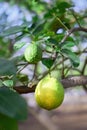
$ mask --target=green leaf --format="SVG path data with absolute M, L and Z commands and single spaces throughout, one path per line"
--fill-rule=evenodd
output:
M 48 41 L 52 44 L 57 45 L 58 44 L 57 40 L 53 39 L 55 38 L 50 38 Z
M 68 49 L 76 45 L 75 42 L 70 41 L 66 41 L 60 45 L 61 47 L 61 49 Z
M 22 43 L 18 42 L 14 44 L 14 50 L 16 51 L 22 48 L 25 44 L 25 42 L 20 42 Z
M 8 36 L 16 33 L 21 32 L 25 29 L 24 28 L 20 26 L 15 26 L 11 27 L 7 29 L 4 30 L 0 35 L 2 37 Z
M 3 85 L 3 83 L 1 79 L 0 81 L 0 87 L 4 86 Z
M 35 35 L 39 33 L 43 30 L 44 26 L 44 23 L 46 22 L 42 22 L 38 24 L 37 24 L 35 28 L 33 29 L 32 33 Z
M 23 97 L 22 97 L 17 93 L 11 90 L 6 87 L 1 87 L 0 90 L 0 113 L 4 114 L 9 117 L 13 118 L 17 120 L 23 120 L 27 118 L 28 112 L 27 108 L 27 104 Z
M 17 77 L 18 80 L 24 84 L 27 84 L 29 80 L 28 75 L 22 74 L 18 74 Z
M 13 87 L 13 83 L 14 85 L 13 80 L 6 80 L 2 82 L 4 83 L 3 84 L 8 87 Z
M 0 75 L 2 76 L 6 76 L 6 75 L 10 76 L 11 75 L 15 75 L 17 70 L 16 66 L 15 65 L 14 61 L 0 58 Z
M 42 62 L 46 67 L 50 69 L 52 66 L 54 62 L 54 60 L 49 58 L 42 58 Z
M 80 63 L 79 57 L 73 52 L 71 50 L 67 49 L 62 49 L 62 53 L 68 56 L 70 60 L 74 67 L 78 67 Z
M 62 2 L 58 3 L 57 7 L 59 8 L 60 12 L 63 12 L 64 13 L 68 7 L 69 8 L 73 6 L 69 3 L 64 1 L 65 2 Z
M 16 120 L 7 116 L 0 113 L 0 130 L 18 130 L 18 124 Z

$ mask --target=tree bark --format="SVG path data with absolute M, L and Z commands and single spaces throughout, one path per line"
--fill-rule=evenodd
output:
M 67 88 L 79 86 L 86 86 L 87 84 L 87 76 L 70 76 L 66 78 L 65 78 L 60 81 L 63 85 L 65 89 Z M 19 93 L 22 94 L 27 93 L 31 93 L 35 91 L 36 86 L 38 82 L 34 82 L 36 83 L 28 87 L 26 86 L 16 86 L 12 87 Z

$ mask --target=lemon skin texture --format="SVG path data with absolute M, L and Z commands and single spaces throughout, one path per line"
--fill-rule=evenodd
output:
M 26 60 L 27 61 L 32 64 L 34 64 L 38 62 L 42 59 L 42 49 L 36 44 L 30 44 L 26 49 L 24 53 L 24 56 Z
M 56 78 L 51 77 L 47 77 L 43 79 L 37 84 L 35 91 L 35 98 L 38 105 L 43 108 L 47 110 L 51 110 L 56 108 L 60 106 L 62 104 L 64 97 L 64 89 L 62 85 Z

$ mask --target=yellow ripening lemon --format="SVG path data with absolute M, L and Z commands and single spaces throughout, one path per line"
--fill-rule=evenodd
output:
M 27 61 L 32 64 L 34 64 L 38 62 L 42 59 L 42 49 L 39 47 L 40 46 L 34 43 L 32 44 L 31 44 L 25 49 L 24 56 L 26 60 Z
M 62 104 L 64 97 L 64 89 L 62 85 L 57 79 L 53 77 L 48 76 L 44 78 L 40 81 L 39 82 L 36 87 L 35 92 L 35 97 L 37 104 L 41 107 L 45 109 L 50 110 L 54 109 L 58 107 Z

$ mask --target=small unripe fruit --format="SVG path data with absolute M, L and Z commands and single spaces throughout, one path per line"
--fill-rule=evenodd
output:
M 26 49 L 24 53 L 24 56 L 26 60 L 27 61 L 32 64 L 36 64 L 38 62 L 42 59 L 42 50 L 38 45 L 34 43 L 35 44 L 30 44 Z

